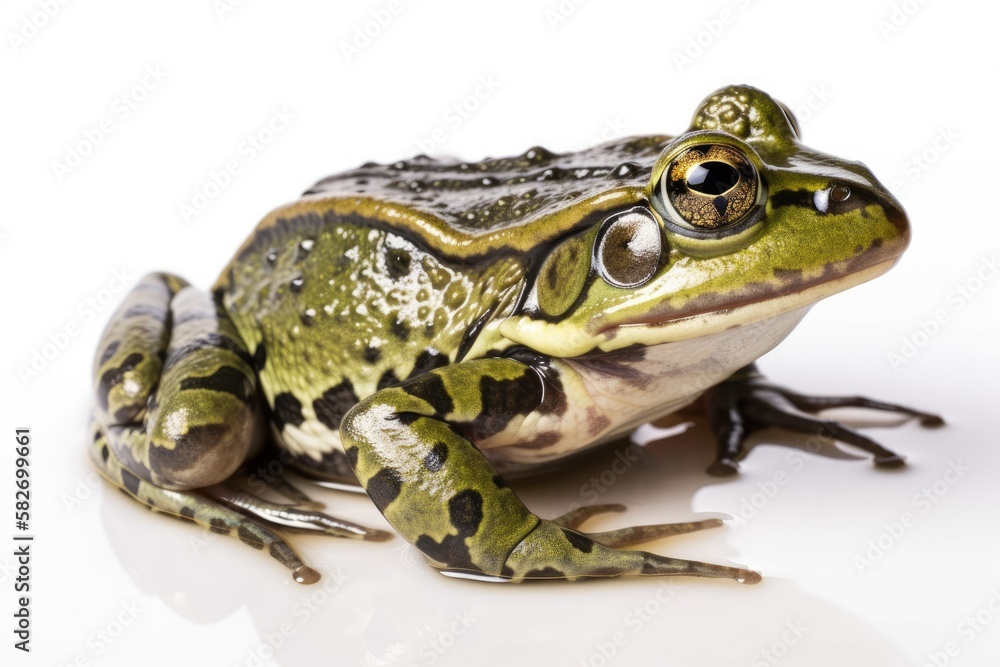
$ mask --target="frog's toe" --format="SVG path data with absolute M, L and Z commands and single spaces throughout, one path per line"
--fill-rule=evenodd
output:
M 754 584 L 761 580 L 760 574 L 749 569 L 672 558 L 637 550 L 619 550 L 605 545 L 589 536 L 548 521 L 543 521 L 520 542 L 507 558 L 502 576 L 515 581 L 545 579 L 572 579 L 626 576 L 694 576 L 731 579 L 740 583 Z
M 385 541 L 392 538 L 392 534 L 386 531 L 370 528 L 337 518 L 318 511 L 302 509 L 299 504 L 285 504 L 275 503 L 250 493 L 230 483 L 211 486 L 203 491 L 224 504 L 237 508 L 281 529 L 299 532 L 321 532 L 331 536 L 369 541 Z
M 859 448 L 871 454 L 875 465 L 881 468 L 893 468 L 905 465 L 904 457 L 884 447 L 870 438 L 836 421 L 821 419 L 812 414 L 828 408 L 857 407 L 894 413 L 918 419 L 923 427 L 939 427 L 946 423 L 940 416 L 899 405 L 875 400 L 860 396 L 808 396 L 766 382 L 763 376 L 751 365 L 708 392 L 706 405 L 717 443 L 716 459 L 708 469 L 709 474 L 716 476 L 730 476 L 739 470 L 738 462 L 747 455 L 746 440 L 749 435 L 759 430 L 770 427 L 839 441 Z
M 626 511 L 626 506 L 621 504 L 597 504 L 593 505 L 580 507 L 572 510 L 551 520 L 552 522 L 565 527 L 574 529 L 592 517 L 605 513 L 617 513 Z
M 616 548 L 642 543 L 702 530 L 723 526 L 723 521 L 719 519 L 706 519 L 701 521 L 667 524 L 640 525 L 615 530 L 584 534 L 594 541 L 609 547 Z
M 719 519 L 707 519 L 702 521 L 633 526 L 609 531 L 597 532 L 579 532 L 594 541 L 608 547 L 615 548 L 637 544 L 720 526 L 724 523 Z M 576 529 L 591 517 L 604 513 L 625 511 L 626 507 L 620 504 L 603 504 L 583 507 L 575 509 L 550 521 L 555 524 L 570 529 Z

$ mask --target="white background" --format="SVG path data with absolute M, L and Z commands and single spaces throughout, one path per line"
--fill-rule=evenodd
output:
M 688 2 L 519 2 L 371 1 L 352 3 L 246 2 L 221 13 L 222 2 L 148 3 L 101 1 L 61 4 L 50 19 L 39 11 L 47 3 L 19 0 L 4 5 L 0 258 L 3 329 L 0 532 L 5 543 L 13 532 L 13 430 L 32 427 L 32 654 L 15 651 L 10 627 L 15 601 L 11 548 L 0 547 L 0 661 L 45 665 L 470 664 L 875 665 L 994 665 L 1000 650 L 1000 538 L 997 534 L 1000 458 L 996 443 L 997 313 L 997 210 L 997 4 L 898 1 L 811 3 L 784 0 Z M 748 521 L 650 546 L 669 555 L 750 565 L 766 575 L 756 588 L 725 581 L 675 580 L 671 589 L 649 579 L 527 585 L 486 585 L 442 578 L 401 542 L 363 544 L 308 537 L 293 540 L 313 564 L 339 573 L 326 589 L 292 584 L 280 566 L 236 542 L 147 511 L 103 484 L 97 484 L 86 457 L 91 353 L 112 306 L 122 297 L 116 272 L 131 282 L 150 270 L 170 270 L 208 287 L 259 218 L 324 176 L 362 163 L 409 157 L 439 127 L 447 136 L 430 151 L 472 159 L 517 153 L 534 144 L 565 152 L 620 134 L 681 133 L 700 99 L 723 84 L 756 84 L 797 110 L 805 142 L 830 153 L 864 161 L 905 203 L 915 232 L 911 249 L 889 275 L 818 305 L 796 332 L 761 364 L 773 379 L 807 392 L 864 394 L 941 412 L 950 425 L 932 432 L 911 423 L 865 431 L 909 458 L 906 470 L 882 474 L 865 459 L 779 447 L 780 434 L 762 433 L 739 478 L 719 482 L 703 473 L 713 454 L 705 425 L 649 446 L 625 473 L 608 477 L 615 451 L 550 476 L 514 484 L 530 507 L 547 517 L 592 499 L 590 477 L 612 479 L 599 501 L 629 503 L 629 513 L 596 521 L 597 529 L 722 512 Z M 366 498 L 323 492 L 334 514 L 376 526 L 385 524 Z M 188 221 L 181 212 L 231 159 L 241 171 Z M 294 116 L 252 159 L 241 144 L 267 127 L 276 109 Z M 357 53 L 344 53 L 368 21 L 391 6 L 399 11 Z M 111 131 L 68 173 L 57 166 L 106 120 Z M 471 96 L 469 116 L 456 126 L 448 110 Z M 914 518 L 903 530 L 891 528 L 907 512 Z M 135 105 L 124 118 L 122 94 Z M 920 324 L 937 318 L 932 336 Z M 915 500 L 926 489 L 935 502 Z

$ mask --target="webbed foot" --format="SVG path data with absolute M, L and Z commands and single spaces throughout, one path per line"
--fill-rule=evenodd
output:
M 717 442 L 717 456 L 707 472 L 715 476 L 728 476 L 736 473 L 739 468 L 739 461 L 747 455 L 746 440 L 752 433 L 765 428 L 774 427 L 805 434 L 823 436 L 855 446 L 871 454 L 876 466 L 888 468 L 904 465 L 904 458 L 858 432 L 836 421 L 820 419 L 813 414 L 828 408 L 845 407 L 858 407 L 895 413 L 918 419 L 921 425 L 927 427 L 941 427 L 945 422 L 940 416 L 899 405 L 878 401 L 860 396 L 808 396 L 768 382 L 752 364 L 743 369 L 724 382 L 706 392 L 706 408 Z

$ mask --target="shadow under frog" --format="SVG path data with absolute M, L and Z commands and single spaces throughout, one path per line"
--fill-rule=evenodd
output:
M 301 546 L 325 576 L 317 586 L 303 588 L 287 580 L 284 587 L 247 585 L 257 579 L 270 581 L 272 564 L 263 559 L 246 559 L 240 544 L 178 521 L 139 521 L 129 514 L 149 511 L 114 493 L 101 502 L 103 525 L 122 567 L 145 593 L 158 597 L 186 622 L 211 626 L 244 609 L 255 624 L 257 640 L 233 647 L 232 665 L 309 664 L 331 650 L 343 664 L 470 664 L 490 655 L 508 662 L 545 660 L 574 665 L 608 664 L 617 655 L 623 660 L 668 654 L 676 664 L 704 664 L 707 655 L 765 665 L 787 654 L 795 664 L 847 664 L 862 655 L 879 665 L 908 664 L 904 653 L 878 628 L 827 600 L 802 590 L 796 582 L 771 575 L 754 589 L 727 586 L 725 580 L 621 578 L 572 587 L 539 580 L 522 586 L 490 586 L 442 577 L 423 565 L 419 552 L 399 539 L 385 544 L 353 543 L 303 535 Z M 628 503 L 633 512 L 650 503 L 656 516 L 682 521 L 727 516 L 690 513 L 694 497 L 701 489 L 733 481 L 704 473 L 713 458 L 707 424 L 697 417 L 689 430 L 639 446 L 624 439 L 580 456 L 556 474 L 544 473 L 510 480 L 515 491 L 543 513 L 561 514 L 579 505 Z M 718 528 L 652 542 L 650 550 L 742 558 L 732 547 L 733 521 Z M 768 432 L 752 438 L 750 444 L 777 444 L 818 463 L 856 457 L 825 439 Z M 379 521 L 363 496 L 337 495 L 340 511 L 368 521 Z M 635 520 L 627 513 L 601 515 L 588 521 L 588 529 L 609 529 Z M 165 567 L 164 562 L 191 562 L 192 568 Z M 706 641 L 718 631 L 722 646 Z M 802 558 L 809 558 L 809 544 L 802 544 Z

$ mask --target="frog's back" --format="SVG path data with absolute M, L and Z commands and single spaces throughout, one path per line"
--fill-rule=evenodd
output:
M 667 137 L 644 137 L 613 142 L 578 153 L 560 155 L 535 147 L 518 156 L 465 163 L 420 157 L 388 165 L 371 164 L 322 180 L 306 192 L 303 198 L 270 214 L 243 245 L 216 285 L 216 294 L 249 347 L 278 431 L 293 453 L 323 457 L 339 445 L 338 428 L 342 416 L 355 403 L 378 390 L 440 366 L 497 351 L 502 342 L 494 326 L 517 305 L 534 257 L 544 256 L 548 243 L 592 222 L 563 213 L 608 191 L 633 192 L 643 187 Z

